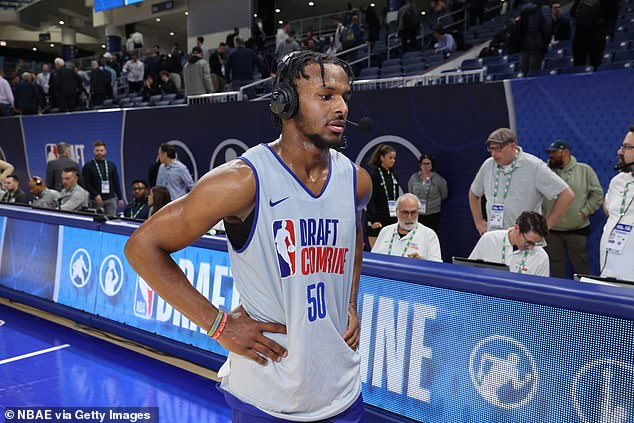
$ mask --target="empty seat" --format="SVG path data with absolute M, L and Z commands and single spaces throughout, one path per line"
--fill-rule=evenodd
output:
M 461 67 L 462 70 L 468 70 L 481 69 L 482 65 L 479 59 L 467 59 L 462 62 Z
M 158 102 L 157 101 L 156 106 L 166 106 L 170 105 L 170 100 L 162 100 Z
M 614 53 L 613 60 L 613 62 L 629 61 L 634 60 L 634 50 L 631 50 L 627 51 L 622 51 Z
M 162 100 L 162 95 L 158 94 L 160 95 L 154 95 L 149 97 L 149 104 L 154 105 L 160 101 Z
M 634 67 L 632 63 L 632 62 L 627 61 L 625 62 L 620 62 L 608 63 L 600 65 L 597 71 L 604 71 L 615 70 L 630 69 Z
M 380 77 L 382 78 L 386 78 L 401 77 L 402 75 L 401 71 L 399 69 L 398 71 L 394 71 L 386 73 L 382 73 Z
M 488 56 L 482 58 L 482 64 L 486 66 L 499 65 L 503 64 L 507 64 L 507 61 L 505 57 L 501 56 Z
M 137 102 L 133 104 L 133 107 L 148 107 L 150 104 L 148 102 L 140 101 L 142 102 Z
M 181 105 L 186 104 L 186 99 L 184 98 L 180 98 L 172 101 L 171 105 Z
M 407 60 L 414 58 L 418 58 L 422 57 L 422 55 L 420 51 L 411 51 L 413 52 L 408 52 L 404 53 L 402 57 L 402 61 L 404 62 Z
M 382 67 L 380 71 L 381 75 L 383 75 L 387 73 L 401 72 L 401 70 L 402 70 L 400 65 L 398 65 L 394 66 Z
M 422 63 L 415 63 L 404 66 L 404 73 L 407 75 L 417 74 L 425 70 L 427 68 L 426 67 L 425 63 L 420 62 Z
M 162 100 L 170 102 L 177 98 L 177 94 L 167 94 L 163 96 Z
M 491 75 L 494 74 L 500 74 L 513 72 L 515 70 L 515 66 L 511 64 L 499 64 L 497 65 L 491 65 L 487 66 L 487 74 Z
M 102 104 L 103 107 L 112 107 L 114 104 L 114 100 L 112 99 L 106 99 Z
M 365 68 L 361 69 L 359 76 L 361 78 L 372 78 L 377 76 L 379 72 L 379 68 L 377 67 L 367 67 L 369 68 Z
M 526 76 L 530 77 L 547 76 L 556 75 L 559 73 L 559 69 L 552 68 L 550 69 L 546 69 L 538 71 L 531 72 Z
M 572 66 L 572 57 L 561 57 L 563 58 L 547 59 L 545 62 L 545 68 L 548 69 L 562 68 Z
M 585 73 L 590 73 L 594 71 L 593 66 L 572 66 L 574 67 L 569 67 L 558 70 L 560 74 L 564 74 Z
M 400 66 L 401 64 L 401 59 L 397 58 L 393 58 L 395 59 L 387 59 L 382 62 L 381 67 L 384 68 L 392 66 Z
M 402 63 L 404 67 L 408 65 L 422 63 L 426 60 L 421 56 L 419 55 L 417 56 L 411 56 L 405 59 L 403 59 Z

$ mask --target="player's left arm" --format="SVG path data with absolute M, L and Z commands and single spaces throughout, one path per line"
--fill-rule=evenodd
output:
M 361 219 L 362 211 L 366 206 L 372 191 L 372 180 L 366 171 L 362 168 L 356 166 L 357 183 L 356 186 L 356 203 L 357 207 L 356 214 L 356 243 L 350 300 L 348 310 L 348 326 L 343 335 L 345 342 L 354 350 L 358 349 L 360 328 L 357 310 L 358 303 L 357 303 L 363 255 L 363 225 Z

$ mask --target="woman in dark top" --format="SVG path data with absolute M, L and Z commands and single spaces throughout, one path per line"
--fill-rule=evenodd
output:
M 411 175 L 408 182 L 408 191 L 418 197 L 421 203 L 421 209 L 419 209 L 419 222 L 438 233 L 440 218 L 441 206 L 441 202 L 446 199 L 448 195 L 447 182 L 442 176 L 433 171 L 434 161 L 431 155 L 426 154 L 422 154 L 419 160 L 420 171 Z
M 368 237 L 371 247 L 372 247 L 382 227 L 396 223 L 396 200 L 399 195 L 399 186 L 397 176 L 393 170 L 396 157 L 396 152 L 393 146 L 385 144 L 380 144 L 374 151 L 368 164 L 377 169 L 372 174 L 373 189 L 372 196 L 367 206 Z
M 171 197 L 167 188 L 163 186 L 153 186 L 148 197 L 148 204 L 150 207 L 150 211 L 149 215 L 151 216 L 157 212 L 171 201 Z

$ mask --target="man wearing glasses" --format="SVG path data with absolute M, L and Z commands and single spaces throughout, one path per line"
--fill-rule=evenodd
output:
M 548 228 L 553 227 L 566 212 L 575 196 L 571 188 L 542 161 L 534 155 L 525 152 L 518 146 L 516 133 L 507 128 L 500 128 L 490 134 L 486 142 L 487 148 L 491 155 L 482 165 L 470 187 L 469 202 L 473 219 L 480 236 L 489 230 L 505 229 L 513 226 L 519 215 L 525 211 L 541 212 L 543 198 L 555 199 L 551 212 L 546 217 Z M 486 197 L 486 208 L 487 220 L 482 216 L 482 196 Z
M 438 238 L 435 232 L 431 229 L 418 222 L 418 211 L 420 207 L 419 199 L 415 195 L 407 192 L 399 197 L 396 204 L 397 223 L 382 228 L 372 249 L 373 253 L 390 255 L 414 258 L 431 261 L 442 262 L 440 246 Z
M 629 130 L 617 152 L 618 156 L 618 165 L 616 169 L 620 170 L 619 174 L 611 179 L 604 203 L 604 211 L 609 216 L 604 228 L 600 244 L 600 254 L 601 276 L 634 281 L 634 237 L 632 233 L 634 224 L 634 126 L 630 126 Z
M 490 262 L 500 263 L 508 265 L 511 272 L 547 276 L 551 275 L 548 255 L 543 248 L 546 244 L 544 240 L 548 234 L 546 219 L 538 212 L 522 212 L 512 229 L 488 231 L 481 237 L 468 259 L 478 259 Z

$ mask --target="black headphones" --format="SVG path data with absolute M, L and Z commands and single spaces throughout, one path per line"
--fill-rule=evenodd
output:
M 297 90 L 287 81 L 279 82 L 283 77 L 283 73 L 291 70 L 288 69 L 291 60 L 297 55 L 293 52 L 285 56 L 278 65 L 277 74 L 274 87 L 271 96 L 270 108 L 273 114 L 284 120 L 294 117 L 298 110 L 298 104 L 299 102 Z

